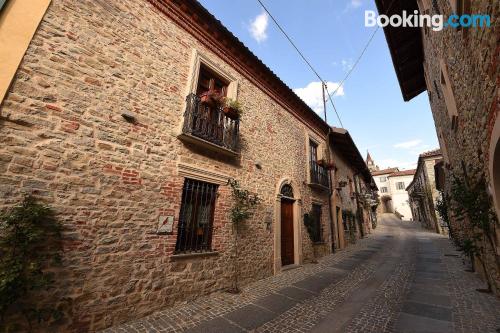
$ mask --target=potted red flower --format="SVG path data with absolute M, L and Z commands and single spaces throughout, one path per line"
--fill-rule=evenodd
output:
M 240 116 L 242 112 L 242 107 L 240 103 L 236 100 L 231 99 L 229 98 L 225 98 L 223 102 L 223 111 L 227 117 L 231 118 L 232 119 L 238 119 Z
M 329 170 L 333 169 L 335 166 L 333 162 L 329 162 L 325 159 L 321 159 L 319 160 L 318 160 L 317 164 Z
M 200 99 L 201 103 L 205 104 L 211 107 L 214 107 L 220 104 L 221 97 L 220 93 L 215 90 L 209 90 L 205 92 L 204 92 L 200 95 Z

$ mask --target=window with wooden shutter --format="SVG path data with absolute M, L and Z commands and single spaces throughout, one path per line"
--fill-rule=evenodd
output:
M 227 96 L 227 90 L 229 83 L 223 79 L 204 65 L 202 64 L 200 68 L 196 93 L 199 97 L 203 92 L 215 91 L 223 96 Z

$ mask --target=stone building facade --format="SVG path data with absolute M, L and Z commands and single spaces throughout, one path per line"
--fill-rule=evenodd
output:
M 367 164 L 370 169 L 371 173 L 380 192 L 380 198 L 381 204 L 379 205 L 377 210 L 379 214 L 388 213 L 395 213 L 398 217 L 409 221 L 412 217 L 409 201 L 408 193 L 406 188 L 412 180 L 416 170 L 400 170 L 397 168 L 380 169 L 374 162 L 369 153 L 367 156 Z
M 437 201 L 443 198 L 437 188 L 436 181 L 435 169 L 443 159 L 439 149 L 420 154 L 417 165 L 417 169 L 412 182 L 408 185 L 407 190 L 409 197 L 409 201 L 414 222 L 418 221 L 426 228 L 434 231 L 438 233 L 447 233 L 447 229 L 445 223 L 436 213 Z
M 33 20 L 26 33 L 24 52 L 7 54 L 0 52 L 15 69 L 11 78 L 0 80 L 6 92 L 0 108 L 0 184 L 1 210 L 15 205 L 28 193 L 51 205 L 63 226 L 64 256 L 55 289 L 37 299 L 61 306 L 65 316 L 50 329 L 71 332 L 93 331 L 148 314 L 181 301 L 189 300 L 201 294 L 233 287 L 235 271 L 241 284 L 279 273 L 284 265 L 300 265 L 339 247 L 337 212 L 332 207 L 345 207 L 335 202 L 329 160 L 337 155 L 327 148 L 332 129 L 255 56 L 196 1 L 143 0 L 85 1 L 53 0 L 40 7 L 33 17 L 22 17 L 27 1 L 7 1 L 0 15 L 0 35 L 17 20 Z M 227 179 L 233 179 L 263 200 L 253 217 L 239 228 L 237 246 L 229 214 L 233 201 Z M 351 168 L 357 172 L 350 177 L 370 196 L 375 189 L 364 164 L 346 159 L 339 163 L 338 172 Z M 230 117 L 214 102 L 209 91 L 237 100 L 243 107 L 242 114 Z M 302 221 L 305 213 L 313 217 L 316 233 L 310 237 Z M 365 212 L 360 234 L 369 230 Z M 235 245 L 238 249 L 237 266 L 234 259 Z
M 454 0 L 437 1 L 423 0 L 405 1 L 375 0 L 380 13 L 401 14 L 403 10 L 410 12 L 417 11 L 431 15 L 440 14 L 447 20 L 452 14 L 466 15 L 464 22 L 471 22 L 471 14 L 490 15 L 491 27 L 465 27 L 457 28 L 447 27 L 440 31 L 434 31 L 428 28 L 397 28 L 388 26 L 384 29 L 404 99 L 407 101 L 427 90 L 442 154 L 444 159 L 443 168 L 446 179 L 443 189 L 449 195 L 453 179 L 478 185 L 489 199 L 484 199 L 486 205 L 491 207 L 496 216 L 491 218 L 491 231 L 483 234 L 477 245 L 484 250 L 483 258 L 485 262 L 486 274 L 481 265 L 476 265 L 481 274 L 488 279 L 497 295 L 500 291 L 500 268 L 498 264 L 500 252 L 500 226 L 498 221 L 500 216 L 500 141 L 499 92 L 498 87 L 500 74 L 498 63 L 500 27 L 497 22 L 500 11 L 499 1 L 481 0 L 476 1 L 466 0 L 462 1 Z M 454 216 L 451 209 L 451 228 L 456 231 L 456 237 L 466 239 L 471 237 L 471 227 L 469 222 L 459 222 Z
M 333 210 L 337 224 L 336 229 L 335 241 L 341 249 L 353 243 L 358 239 L 364 237 L 369 234 L 376 225 L 377 220 L 376 211 L 378 204 L 378 190 L 369 170 L 348 131 L 340 128 L 332 128 L 331 138 L 332 156 L 335 165 L 335 169 L 333 181 L 334 190 L 333 197 Z

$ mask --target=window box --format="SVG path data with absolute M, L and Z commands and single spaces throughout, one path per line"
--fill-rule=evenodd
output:
M 235 120 L 239 118 L 239 111 L 233 107 L 225 106 L 224 108 L 223 106 L 223 111 L 226 116 L 231 119 Z
M 334 169 L 335 166 L 333 162 L 329 162 L 324 159 L 320 159 L 318 162 L 318 166 L 319 165 L 327 169 L 327 170 L 331 170 Z
M 215 107 L 221 104 L 221 95 L 217 91 L 211 90 L 200 94 L 200 102 L 210 107 Z

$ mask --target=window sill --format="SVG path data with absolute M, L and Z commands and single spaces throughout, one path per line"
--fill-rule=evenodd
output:
M 207 252 L 201 252 L 189 253 L 175 254 L 170 257 L 171 261 L 181 260 L 186 259 L 199 258 L 216 256 L 220 253 L 217 251 L 211 251 Z
M 192 144 L 197 145 L 200 147 L 202 147 L 229 157 L 238 157 L 239 153 L 205 140 L 196 136 L 189 134 L 185 133 L 181 133 L 181 134 L 177 136 L 180 140 Z
M 327 186 L 316 183 L 309 183 L 308 185 L 313 188 L 320 190 L 326 191 L 329 190 L 329 186 L 328 188 Z

